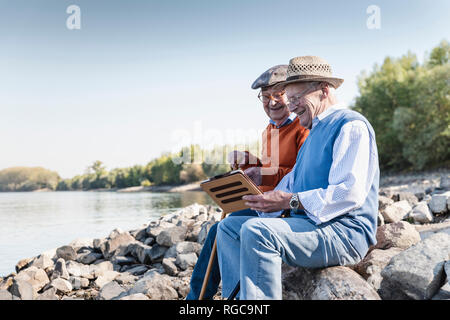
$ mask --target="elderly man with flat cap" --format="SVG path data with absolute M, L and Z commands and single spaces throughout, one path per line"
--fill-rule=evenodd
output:
M 218 259 L 222 278 L 222 295 L 227 298 L 240 280 L 240 299 L 282 299 L 281 265 L 283 261 L 290 265 L 311 268 L 320 268 L 330 266 L 354 264 L 364 258 L 370 246 L 376 244 L 379 176 L 378 156 L 374 130 L 366 118 L 338 103 L 333 91 L 342 84 L 343 80 L 332 76 L 330 65 L 324 59 L 313 56 L 302 56 L 290 60 L 286 80 L 278 86 L 285 89 L 289 109 L 297 114 L 302 125 L 311 130 L 309 136 L 298 153 L 293 170 L 285 176 L 273 191 L 255 196 L 245 196 L 246 203 L 259 217 L 239 216 L 230 216 L 219 223 L 217 234 Z M 280 217 L 283 210 L 289 210 L 289 217 Z
M 300 125 L 296 114 L 290 112 L 286 104 L 285 92 L 284 88 L 275 88 L 276 85 L 286 80 L 287 70 L 288 65 L 278 65 L 269 69 L 256 79 L 252 85 L 252 89 L 261 89 L 258 96 L 269 119 L 269 123 L 262 135 L 262 155 L 260 159 L 248 152 L 234 151 L 229 154 L 229 161 L 235 169 L 240 168 L 257 184 L 262 191 L 272 191 L 284 176 L 290 172 L 295 163 L 297 153 L 308 136 L 309 130 Z M 198 300 L 215 240 L 218 225 L 217 223 L 210 228 L 192 275 L 190 285 L 190 291 L 186 298 L 188 300 Z M 215 257 L 203 299 L 211 299 L 217 291 L 220 280 L 220 275 L 217 257 Z M 248 210 L 231 213 L 232 216 L 244 216 L 257 217 L 256 211 Z

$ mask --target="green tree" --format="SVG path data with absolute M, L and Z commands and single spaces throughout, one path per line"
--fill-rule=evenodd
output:
M 354 108 L 367 117 L 376 132 L 380 163 L 381 169 L 410 169 L 421 170 L 427 167 L 440 166 L 449 159 L 450 141 L 449 127 L 450 123 L 450 97 L 449 86 L 450 72 L 448 43 L 444 41 L 438 47 L 434 48 L 428 59 L 422 65 L 418 62 L 416 57 L 410 53 L 398 59 L 386 58 L 382 66 L 375 66 L 371 74 L 361 74 L 358 83 L 360 95 L 356 98 Z

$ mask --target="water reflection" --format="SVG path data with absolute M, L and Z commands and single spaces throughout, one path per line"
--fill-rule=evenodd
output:
M 107 236 L 113 229 L 132 230 L 146 224 L 162 215 L 169 213 L 194 203 L 205 204 L 215 204 L 204 192 L 162 193 L 126 193 L 104 192 L 50 192 L 46 193 L 0 193 L 0 277 L 14 271 L 14 266 L 20 259 L 34 256 L 42 252 L 68 243 L 77 238 L 98 238 Z

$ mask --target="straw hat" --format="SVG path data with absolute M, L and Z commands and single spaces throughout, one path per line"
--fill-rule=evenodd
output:
M 332 76 L 332 71 L 330 66 L 327 61 L 319 57 L 315 56 L 299 56 L 301 57 L 296 57 L 290 60 L 289 65 L 287 71 L 287 76 L 286 80 L 282 84 L 283 86 L 287 84 L 297 82 L 301 82 L 322 81 L 330 83 L 334 88 L 338 88 L 345 80 L 338 78 Z

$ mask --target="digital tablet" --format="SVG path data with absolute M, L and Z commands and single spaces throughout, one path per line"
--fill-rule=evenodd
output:
M 222 174 L 201 182 L 200 186 L 217 204 L 222 209 L 224 213 L 229 213 L 250 208 L 244 204 L 246 201 L 241 199 L 245 195 L 253 195 L 264 194 L 258 187 L 243 171 L 239 169 Z

